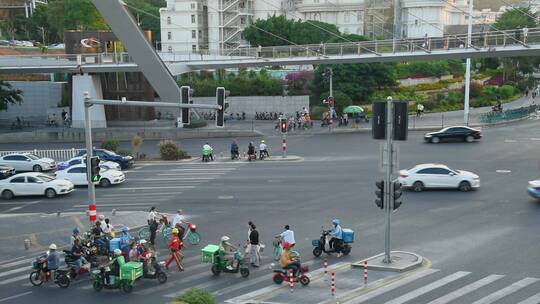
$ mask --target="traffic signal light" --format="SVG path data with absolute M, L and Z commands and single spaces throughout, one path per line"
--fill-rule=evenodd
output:
M 286 132 L 288 131 L 287 124 L 287 119 L 285 118 L 280 118 L 279 125 L 280 123 L 280 130 L 282 134 L 288 133 Z
M 393 108 L 393 133 L 392 135 L 394 140 L 404 141 L 407 140 L 408 130 L 408 106 L 407 102 L 397 101 L 392 102 Z M 373 116 L 372 123 L 372 135 L 373 139 L 386 139 L 387 107 L 387 102 L 373 102 L 372 107 Z
M 386 131 L 386 102 L 373 102 L 372 107 L 373 116 L 372 121 L 372 135 L 373 139 L 385 139 Z
M 225 87 L 219 87 L 217 88 L 216 89 L 216 94 L 217 104 L 220 108 L 217 110 L 216 117 L 216 126 L 219 127 L 224 127 L 224 117 L 225 119 L 224 113 L 225 111 L 228 107 L 228 103 L 225 102 L 225 100 L 228 96 L 231 93 L 223 88 Z
M 402 185 L 400 182 L 396 181 L 395 180 L 392 184 L 393 196 L 393 210 L 397 210 L 400 206 L 402 203 L 401 199 L 402 193 L 401 189 Z
M 91 157 L 90 162 L 90 167 L 91 165 L 90 172 L 90 177 L 92 182 L 99 182 L 100 178 L 101 178 L 100 173 L 100 168 L 99 163 L 100 165 L 100 159 L 97 157 Z
M 188 86 L 182 86 L 181 89 L 181 102 L 184 106 L 185 105 L 190 103 L 190 87 Z M 189 108 L 183 108 L 181 109 L 182 113 L 181 115 L 182 123 L 183 124 L 187 126 L 190 122 Z
M 377 198 L 375 201 L 376 205 L 381 209 L 384 209 L 384 195 L 385 197 L 384 190 L 384 181 L 382 180 L 378 181 L 375 182 L 377 189 L 375 193 L 377 197 Z
M 393 102 L 394 108 L 393 140 L 405 141 L 407 140 L 408 130 L 408 103 L 402 101 L 398 102 Z

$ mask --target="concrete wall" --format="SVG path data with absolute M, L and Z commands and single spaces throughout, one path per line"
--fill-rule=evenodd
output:
M 280 112 L 286 114 L 292 114 L 303 109 L 303 107 L 309 108 L 309 96 L 243 96 L 241 97 L 229 97 L 225 100 L 229 103 L 229 107 L 226 112 L 234 114 L 244 112 L 246 113 L 246 119 L 250 119 L 254 118 L 255 112 Z M 194 97 L 194 103 L 205 104 L 216 104 L 216 97 Z M 160 111 L 163 115 L 169 112 L 174 115 L 178 112 L 164 109 Z M 212 112 L 209 110 L 199 110 L 200 113 L 205 112 Z
M 15 88 L 23 91 L 23 102 L 19 105 L 9 105 L 7 111 L 0 111 L 0 120 L 13 121 L 15 120 L 17 116 L 24 118 L 27 121 L 41 121 L 45 122 L 48 114 L 57 113 L 59 116 L 61 109 L 57 112 L 57 105 L 61 102 L 62 94 L 62 87 L 63 83 L 58 82 L 40 81 L 8 81 Z

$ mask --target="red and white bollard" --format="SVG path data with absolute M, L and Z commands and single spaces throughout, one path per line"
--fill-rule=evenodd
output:
M 331 274 L 331 291 L 333 298 L 335 295 L 335 274 L 333 271 Z
M 368 280 L 368 272 L 367 261 L 364 261 L 364 284 L 367 284 Z
M 323 266 L 324 268 L 324 281 L 327 281 L 328 269 L 328 265 L 327 258 L 324 258 Z
M 89 210 L 88 213 L 90 222 L 92 222 L 96 221 L 97 216 L 96 205 L 94 204 L 89 204 L 88 209 Z
M 282 150 L 283 150 L 282 154 L 282 158 L 286 158 L 287 148 L 287 140 L 284 134 L 282 137 Z
M 291 269 L 289 273 L 289 282 L 290 292 L 293 293 L 294 291 L 294 277 L 293 272 L 295 272 Z

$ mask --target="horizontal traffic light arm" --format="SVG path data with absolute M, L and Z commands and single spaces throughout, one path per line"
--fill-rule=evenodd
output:
M 116 100 L 94 99 L 89 98 L 84 101 L 87 106 L 90 106 L 96 104 L 106 105 L 123 106 L 148 107 L 158 107 L 181 108 L 211 109 L 218 110 L 222 109 L 218 105 L 206 104 L 181 104 L 180 101 L 172 102 L 159 102 L 137 101 L 124 101 Z

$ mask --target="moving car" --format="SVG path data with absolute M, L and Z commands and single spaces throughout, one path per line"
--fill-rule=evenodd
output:
M 57 178 L 59 178 L 71 181 L 75 185 L 88 185 L 86 165 L 82 164 L 72 166 L 66 169 L 55 173 Z M 98 184 L 103 187 L 107 187 L 113 184 L 119 184 L 125 182 L 125 175 L 123 172 L 116 170 L 101 170 L 100 173 L 101 179 L 94 184 Z
M 0 166 L 0 180 L 3 179 L 7 178 L 15 174 L 16 171 L 15 170 L 13 167 L 5 166 Z
M 444 141 L 465 141 L 469 143 L 482 138 L 482 133 L 480 130 L 472 128 L 465 126 L 454 126 L 441 129 L 440 131 L 427 133 L 424 135 L 424 139 L 426 142 L 437 143 Z
M 480 180 L 479 176 L 471 172 L 460 170 L 454 170 L 443 164 L 420 164 L 409 169 L 400 171 L 398 181 L 406 188 L 410 188 L 415 191 L 418 192 L 428 188 L 456 188 L 462 191 L 468 191 L 480 187 Z
M 134 162 L 133 157 L 131 156 L 123 156 L 119 155 L 114 152 L 104 149 L 94 149 L 93 151 L 93 155 L 98 157 L 103 161 L 110 161 L 118 163 L 121 167 L 123 169 L 129 168 L 129 167 L 133 166 Z M 85 156 L 86 154 L 86 150 L 81 150 L 78 154 L 77 156 Z
M 74 191 L 74 184 L 66 180 L 59 179 L 37 172 L 30 172 L 28 173 L 20 173 L 3 180 L 0 180 L 0 194 L 3 199 L 10 199 L 15 196 L 30 195 L 44 195 L 48 198 L 52 198 L 58 195 L 64 195 Z
M 538 199 L 540 199 L 540 179 L 536 180 L 530 181 L 529 182 L 528 192 L 531 197 Z
M 81 156 L 79 156 L 71 159 L 65 162 L 59 163 L 57 167 L 58 170 L 63 170 L 70 167 L 74 165 L 85 164 L 85 157 Z M 103 161 L 99 163 L 102 170 L 107 170 L 111 169 L 116 170 L 121 170 L 121 166 L 118 163 L 109 161 Z
M 48 158 L 41 158 L 33 154 L 29 153 L 14 153 L 16 154 L 11 154 L 0 157 L 0 165 L 12 167 L 18 172 L 25 171 L 31 171 L 38 172 L 56 169 L 56 164 L 55 160 Z

